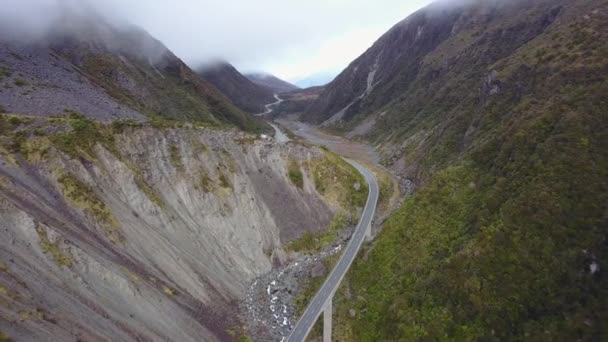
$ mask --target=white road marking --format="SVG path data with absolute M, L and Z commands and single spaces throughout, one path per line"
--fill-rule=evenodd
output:
M 356 162 L 344 159 L 356 168 L 364 177 L 368 183 L 369 192 L 366 204 L 357 227 L 346 248 L 346 252 L 342 256 L 326 281 L 322 286 L 320 292 L 316 294 L 301 318 L 297 323 L 286 341 L 302 341 L 308 334 L 312 328 L 311 318 L 315 321 L 320 315 L 325 305 L 335 293 L 345 274 L 353 263 L 355 257 L 362 245 L 364 240 L 366 231 L 371 225 L 371 221 L 375 213 L 378 197 L 378 184 L 373 174 Z

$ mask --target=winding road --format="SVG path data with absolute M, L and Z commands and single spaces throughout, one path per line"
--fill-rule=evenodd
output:
M 316 321 L 324 310 L 327 302 L 333 299 L 333 295 L 337 290 L 346 273 L 352 264 L 365 239 L 367 230 L 370 226 L 375 213 L 379 194 L 379 188 L 375 176 L 368 170 L 358 163 L 352 160 L 344 159 L 354 167 L 362 174 L 369 185 L 369 192 L 367 201 L 359 222 L 347 246 L 340 259 L 319 291 L 312 300 L 286 341 L 293 342 L 297 342 L 304 341 L 306 337 L 310 332 Z
M 272 123 L 268 122 L 271 127 L 275 130 L 275 140 L 280 144 L 284 144 L 288 142 L 289 142 L 289 137 L 276 125 Z M 269 104 L 265 105 L 266 111 L 262 113 L 258 114 L 255 115 L 257 116 L 262 116 L 273 113 L 273 107 L 279 104 L 284 101 L 284 100 L 279 97 L 278 94 L 274 94 L 274 96 L 277 101 Z
M 272 113 L 273 109 L 271 108 L 283 102 L 284 100 L 279 97 L 278 94 L 274 94 L 274 98 L 278 101 L 265 105 L 266 111 L 262 113 L 256 114 L 254 115 L 259 116 L 261 116 L 266 115 Z

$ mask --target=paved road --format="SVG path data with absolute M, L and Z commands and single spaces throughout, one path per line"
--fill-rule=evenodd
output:
M 283 102 L 284 100 L 279 97 L 278 94 L 274 94 L 274 96 L 277 101 L 269 104 L 265 105 L 266 110 L 262 113 L 256 114 L 256 116 L 261 116 L 266 115 L 272 113 L 273 109 L 272 108 L 277 105 Z
M 372 173 L 356 162 L 351 160 L 344 159 L 352 165 L 362 174 L 369 185 L 369 195 L 359 223 L 344 252 L 340 259 L 319 291 L 312 300 L 304 313 L 287 339 L 288 342 L 297 342 L 304 341 L 317 319 L 321 314 L 327 301 L 332 299 L 346 273 L 352 264 L 357 254 L 365 239 L 366 231 L 374 216 L 377 204 L 379 191 L 378 185 L 375 177 Z
M 276 125 L 269 122 L 269 124 L 275 131 L 275 140 L 280 144 L 284 144 L 288 142 L 289 142 L 289 137 L 277 126 Z M 256 114 L 256 116 L 263 116 L 269 114 L 273 112 L 273 107 L 274 107 L 284 101 L 284 100 L 280 98 L 277 94 L 274 94 L 274 96 L 277 101 L 266 105 L 265 104 L 266 110 L 264 113 Z

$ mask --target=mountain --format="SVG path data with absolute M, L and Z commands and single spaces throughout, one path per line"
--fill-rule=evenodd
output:
M 236 107 L 212 85 L 203 80 L 161 43 L 142 30 L 131 26 L 110 24 L 98 15 L 79 13 L 77 17 L 67 13 L 53 27 L 52 32 L 34 42 L 12 34 L 4 29 L 0 35 L 0 82 L 4 83 L 0 97 L 0 105 L 8 112 L 45 116 L 56 115 L 71 111 L 82 113 L 87 117 L 104 120 L 127 118 L 143 119 L 148 118 L 160 118 L 174 120 L 193 120 L 217 125 L 232 124 L 245 129 L 257 129 L 260 125 Z
M 386 105 L 407 92 L 421 69 L 428 60 L 427 55 L 437 56 L 442 63 L 450 61 L 436 48 L 453 36 L 452 29 L 459 24 L 464 5 L 455 4 L 437 3 L 426 9 L 416 13 L 396 25 L 383 36 L 361 56 L 354 61 L 328 85 L 319 99 L 308 111 L 307 119 L 312 122 L 321 123 L 330 120 L 327 124 L 341 122 L 349 123 L 356 116 L 361 114 L 365 115 Z M 470 37 L 469 41 L 457 42 L 461 45 L 472 42 Z
M 198 73 L 202 78 L 215 86 L 233 102 L 238 107 L 246 112 L 255 113 L 261 113 L 265 111 L 265 105 L 276 101 L 274 97 L 274 92 L 269 88 L 254 83 L 242 74 L 235 68 L 227 62 L 221 62 L 199 68 Z
M 0 341 L 228 341 L 247 340 L 245 326 L 249 322 L 242 314 L 244 302 L 253 283 L 288 261 L 292 242 L 345 233 L 348 225 L 339 223 L 351 218 L 366 197 L 362 177 L 347 162 L 323 149 L 296 143 L 280 144 L 255 132 L 266 127 L 235 107 L 217 88 L 201 78 L 160 43 L 139 29 L 112 26 L 95 17 L 71 17 L 50 34 L 35 42 L 16 41 L 3 30 L 0 51 Z M 270 324 L 281 324 L 286 317 L 293 317 L 294 308 L 284 308 L 280 317 L 263 306 L 265 320 L 255 333 L 271 335 Z M 331 183 L 319 177 L 326 174 Z
M 351 203 L 358 174 L 344 162 L 321 149 L 297 144 L 281 145 L 241 131 L 190 126 L 181 128 L 149 122 L 117 121 L 102 123 L 74 114 L 59 118 L 46 118 L 0 114 L 0 304 L 0 339 L 18 341 L 69 340 L 148 341 L 236 341 L 245 339 L 238 307 L 254 280 L 288 261 L 286 251 L 291 242 L 303 236 L 324 231 L 335 214 L 356 209 L 341 203 Z M 317 174 L 343 175 L 348 169 L 353 183 L 320 182 L 318 188 L 312 181 Z
M 303 88 L 308 88 L 312 87 L 323 86 L 331 82 L 335 78 L 337 73 L 321 72 L 322 73 L 317 73 L 298 80 L 295 83 L 298 87 Z
M 245 75 L 253 82 L 259 85 L 269 88 L 276 93 L 280 93 L 287 92 L 299 89 L 298 87 L 269 74 L 259 73 L 254 73 Z
M 247 340 L 239 305 L 245 300 L 252 282 L 288 261 L 289 245 L 298 239 L 326 234 L 332 218 L 355 212 L 365 194 L 360 176 L 348 164 L 323 149 L 293 143 L 279 144 L 252 133 L 265 127 L 232 105 L 214 86 L 201 78 L 156 40 L 139 29 L 111 26 L 96 17 L 66 19 L 52 34 L 34 42 L 17 41 L 3 30 L 0 46 L 0 341 L 226 341 Z M 320 173 L 338 181 L 318 180 Z M 330 234 L 337 234 L 334 222 Z M 260 329 L 268 329 L 265 321 Z
M 366 341 L 479 340 L 561 340 L 598 341 L 608 339 L 608 273 L 604 271 L 608 264 L 608 117 L 605 109 L 608 102 L 608 2 L 604 0 L 543 0 L 437 2 L 414 14 L 392 28 L 329 85 L 302 118 L 370 140 L 377 147 L 384 165 L 398 174 L 403 186 L 413 182 L 416 190 L 383 225 L 375 242 L 362 252 L 335 301 L 334 331 L 338 340 Z

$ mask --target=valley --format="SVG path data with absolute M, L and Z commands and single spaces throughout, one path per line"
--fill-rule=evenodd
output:
M 388 17 L 392 2 L 374 8 L 307 3 L 284 5 L 294 13 L 278 12 L 272 23 L 259 16 L 256 5 L 213 3 L 215 11 L 205 11 L 210 3 L 179 0 L 175 8 L 156 7 L 156 0 L 144 8 L 92 2 L 41 5 L 25 0 L 46 15 L 37 15 L 18 3 L 0 9 L 0 342 L 29 341 L 596 341 L 608 340 L 608 118 L 608 0 L 490 0 L 434 1 L 405 13 L 383 34 L 368 44 L 363 29 L 378 32 L 368 14 L 380 10 Z M 304 79 L 309 69 L 334 70 L 342 54 L 357 45 L 362 51 L 327 84 L 301 89 L 285 80 Z M 298 21 L 314 12 L 315 26 L 332 17 L 326 33 L 313 35 L 311 24 Z M 153 12 L 168 13 L 180 7 L 179 22 L 156 23 Z M 150 25 L 163 42 L 129 20 Z M 365 12 L 366 21 L 353 19 L 359 10 Z
M 340 233 L 333 243 L 312 254 L 305 254 L 293 260 L 288 264 L 273 271 L 255 280 L 248 291 L 247 298 L 242 307 L 242 314 L 247 323 L 249 333 L 257 340 L 295 341 L 303 339 L 312 328 L 314 322 L 313 318 L 319 313 L 330 292 L 328 286 L 338 286 L 356 255 L 367 233 L 366 225 L 371 235 L 371 221 L 374 216 L 378 197 L 378 184 L 373 175 L 365 167 L 370 168 L 392 186 L 382 188 L 385 197 L 390 196 L 383 204 L 380 217 L 386 217 L 395 206 L 399 195 L 399 188 L 395 179 L 384 169 L 379 164 L 378 156 L 372 147 L 360 142 L 356 142 L 328 133 L 297 120 L 297 113 L 277 120 L 271 126 L 275 128 L 275 140 L 279 143 L 284 143 L 288 138 L 277 125 L 278 123 L 296 137 L 308 143 L 328 149 L 340 156 L 363 162 L 364 167 L 353 161 L 349 161 L 363 174 L 370 178 L 367 182 L 372 182 L 375 190 L 374 199 L 362 214 L 361 220 L 368 220 L 366 224 L 360 223 L 355 230 L 353 226 Z M 315 301 L 311 302 L 309 310 L 301 319 L 299 316 L 317 290 L 324 293 Z M 284 101 L 276 95 L 278 101 L 267 105 L 267 112 L 262 114 L 271 117 L 275 106 Z M 320 283 L 329 272 L 327 289 L 323 292 Z M 296 322 L 301 325 L 297 331 Z M 307 280 L 310 276 L 314 281 Z
M 297 136 L 310 143 L 320 146 L 324 146 L 336 153 L 342 156 L 367 163 L 373 165 L 379 165 L 380 157 L 374 148 L 366 143 L 353 141 L 337 135 L 332 135 L 306 123 L 298 120 L 293 116 L 287 116 L 276 120 L 281 125 L 287 128 Z

